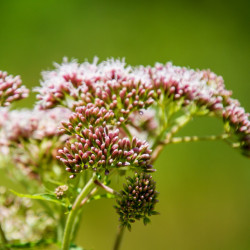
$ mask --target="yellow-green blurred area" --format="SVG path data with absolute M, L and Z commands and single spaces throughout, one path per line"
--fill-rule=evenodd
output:
M 128 64 L 135 65 L 152 65 L 157 61 L 162 62 L 171 61 L 176 65 L 187 66 L 193 68 L 207 68 L 224 77 L 227 88 L 233 90 L 233 96 L 239 100 L 246 110 L 250 112 L 250 87 L 249 83 L 250 73 L 250 8 L 249 1 L 224 1 L 214 0 L 200 1 L 196 0 L 188 1 L 177 0 L 173 1 L 107 1 L 95 0 L 89 1 L 21 0 L 0 0 L 0 68 L 14 75 L 20 74 L 25 85 L 31 88 L 39 84 L 40 71 L 52 68 L 52 62 L 61 62 L 63 57 L 76 58 L 82 61 L 86 58 L 92 61 L 93 57 L 98 56 L 102 61 L 108 57 L 125 57 Z M 161 215 L 154 216 L 151 224 L 145 227 L 140 221 L 134 225 L 131 232 L 126 232 L 121 249 L 166 250 L 250 250 L 250 160 L 246 158 L 223 142 L 197 142 L 167 146 L 155 166 L 158 170 L 154 175 L 157 181 L 160 203 L 156 206 Z M 90 249 L 108 250 L 112 248 L 119 219 L 113 208 L 114 200 L 92 202 L 86 206 L 77 240 L 78 244 Z M 210 118 L 201 118 L 191 122 L 182 132 L 183 135 L 201 135 L 218 134 L 223 131 L 221 122 Z M 16 107 L 32 106 L 36 96 L 32 94 L 30 99 L 18 103 Z M 8 181 L 1 177 L 1 184 L 10 185 Z

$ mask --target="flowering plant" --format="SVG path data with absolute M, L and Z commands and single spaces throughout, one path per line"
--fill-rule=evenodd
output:
M 13 110 L 9 108 L 12 102 L 27 97 L 28 91 L 21 83 L 20 77 L 11 77 L 5 72 L 0 72 L 0 141 L 1 165 L 9 178 L 23 185 L 26 193 L 20 193 L 15 190 L 8 191 L 5 187 L 0 187 L 0 227 L 1 245 L 2 249 L 23 248 L 34 248 L 53 244 L 64 250 L 76 249 L 74 242 L 84 204 L 103 198 L 116 199 L 115 209 L 119 217 L 119 228 L 113 249 L 118 249 L 125 229 L 131 230 L 132 223 L 142 219 L 145 225 L 149 223 L 152 215 L 159 214 L 155 210 L 158 194 L 152 175 L 155 170 L 153 165 L 166 144 L 204 140 L 223 140 L 245 156 L 250 157 L 250 126 L 249 115 L 232 96 L 232 92 L 225 88 L 223 78 L 208 70 L 195 70 L 175 66 L 170 63 L 164 64 L 157 63 L 154 67 L 144 66 L 135 67 L 127 66 L 123 60 L 110 59 L 98 64 L 96 57 L 92 63 L 86 62 L 80 64 L 75 60 L 68 62 L 66 58 L 61 65 L 56 64 L 54 70 L 43 72 L 41 86 L 34 89 L 37 93 L 37 102 L 32 110 Z M 176 134 L 188 123 L 198 116 L 208 116 L 220 119 L 224 132 L 218 135 L 177 137 Z M 114 175 L 120 177 L 121 182 L 126 176 L 126 180 L 121 191 L 116 191 L 113 186 Z M 32 201 L 37 201 L 37 206 L 33 205 Z

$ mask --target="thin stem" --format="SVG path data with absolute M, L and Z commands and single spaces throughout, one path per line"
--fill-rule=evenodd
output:
M 95 194 L 98 189 L 96 186 L 93 190 L 92 188 L 92 191 L 82 200 L 81 205 L 82 206 L 88 201 L 91 196 Z
M 121 242 L 124 234 L 125 228 L 124 226 L 120 226 L 118 227 L 118 231 L 117 233 L 115 242 L 113 250 L 119 250 L 120 246 L 121 246 Z
M 80 225 L 81 220 L 83 213 L 82 214 L 82 209 L 80 209 L 90 198 L 93 195 L 97 192 L 98 188 L 96 187 L 94 188 L 89 192 L 87 196 L 85 196 L 80 205 L 80 208 L 78 209 L 78 213 L 76 217 L 76 218 L 72 231 L 73 235 L 72 233 L 72 240 L 71 238 L 72 242 L 73 242 L 76 236 L 76 234 Z
M 153 151 L 150 162 L 152 165 L 159 156 L 165 145 L 166 144 L 163 144 L 159 143 L 158 145 Z
M 167 133 L 165 140 L 166 141 L 170 140 L 174 134 L 175 134 L 190 121 L 192 117 L 190 113 L 189 115 L 187 115 L 183 116 L 178 119 L 179 120 L 176 125 L 171 128 L 170 132 Z
M 189 115 L 185 115 L 179 118 L 177 122 L 166 135 L 165 140 L 164 140 L 166 143 L 161 143 L 161 138 L 165 131 L 162 131 L 158 137 L 156 139 L 152 147 L 153 151 L 151 159 L 151 163 L 155 163 L 154 162 L 159 156 L 164 147 L 165 144 L 167 144 L 167 141 L 168 143 L 174 134 L 175 134 L 191 120 L 192 116 L 192 114 L 187 114 Z
M 67 219 L 65 228 L 62 246 L 62 250 L 68 250 L 70 245 L 71 235 L 74 224 L 77 214 L 78 209 L 81 207 L 82 200 L 83 200 L 85 196 L 89 193 L 89 191 L 94 184 L 95 177 L 95 173 L 82 190 L 81 192 L 76 199 L 73 205 L 72 209 L 69 214 Z
M 118 194 L 118 192 L 117 192 L 111 188 L 102 183 L 97 180 L 95 180 L 94 183 L 99 186 L 107 192 L 113 194 Z
M 164 141 L 163 144 L 167 144 L 174 143 L 174 144 L 184 142 L 188 142 L 205 141 L 223 140 L 230 138 L 229 137 L 231 136 L 228 134 L 222 134 L 220 135 L 201 136 L 192 136 L 178 137 L 174 137 L 171 139 L 167 141 Z
M 77 214 L 74 225 L 72 229 L 71 235 L 72 233 L 71 242 L 74 242 L 77 235 L 78 230 L 80 226 L 80 221 L 81 223 L 82 219 L 84 212 L 83 214 L 83 209 L 78 209 Z

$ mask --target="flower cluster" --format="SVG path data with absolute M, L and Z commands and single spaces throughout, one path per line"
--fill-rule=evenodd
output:
M 15 196 L 11 194 L 7 193 L 6 188 L 0 186 L 0 211 L 1 215 L 0 218 L 0 223 L 6 237 L 9 243 L 20 243 L 33 242 L 46 238 L 50 237 L 51 238 L 55 236 L 54 231 L 55 221 L 47 215 L 44 211 L 32 209 L 32 202 L 28 199 L 22 199 Z
M 146 108 L 151 105 L 153 101 L 150 81 L 145 81 L 144 76 L 135 73 L 130 66 L 125 67 L 125 62 L 111 59 L 98 65 L 96 60 L 93 64 L 86 62 L 82 64 L 79 64 L 75 61 L 69 63 L 66 61 L 61 65 L 56 65 L 56 70 L 42 73 L 44 79 L 41 87 L 34 89 L 40 93 L 36 96 L 39 100 L 39 107 L 43 109 L 55 107 L 57 105 L 63 105 L 72 109 L 76 106 L 84 106 L 90 103 L 95 104 L 96 107 L 104 107 L 113 112 L 117 120 L 120 118 L 127 119 L 130 113 L 135 110 Z
M 5 106 L 9 106 L 13 101 L 19 100 L 27 97 L 29 92 L 29 91 L 25 86 L 21 86 L 22 84 L 22 82 L 19 76 L 17 76 L 13 77 L 12 75 L 8 75 L 7 72 L 0 71 L 0 105 L 1 107 Z
M 230 99 L 230 105 L 226 107 L 223 111 L 223 117 L 225 124 L 225 130 L 229 133 L 236 135 L 237 139 L 241 144 L 240 146 L 244 155 L 250 157 L 250 126 L 249 113 L 245 112 L 244 108 L 242 108 L 237 100 Z
M 155 205 L 158 201 L 157 198 L 158 194 L 156 191 L 156 185 L 154 180 L 153 180 L 151 175 L 143 173 L 139 174 L 136 172 L 133 178 L 129 177 L 127 178 L 127 182 L 124 186 L 124 190 L 123 190 L 117 200 L 117 205 L 115 206 L 116 210 L 120 217 L 120 222 L 122 226 L 125 226 L 131 229 L 131 224 L 137 220 L 143 219 L 145 225 L 150 221 L 148 217 L 152 215 L 159 214 L 155 210 Z
M 111 124 L 119 123 L 114 121 L 114 112 L 103 107 L 100 108 L 91 103 L 90 103 L 85 106 L 77 107 L 74 113 L 71 114 L 69 118 L 69 122 L 62 122 L 63 127 L 60 130 L 65 133 L 70 134 L 79 134 L 81 137 L 81 130 L 85 128 L 88 128 L 90 125 L 94 127 L 99 126 L 105 126 L 108 124 L 113 125 Z M 122 120 L 121 117 L 120 120 Z
M 78 210 L 86 202 L 104 197 L 101 194 L 94 195 L 100 187 L 111 195 L 103 195 L 108 198 L 117 197 L 116 210 L 120 217 L 121 227 L 127 227 L 130 231 L 132 222 L 143 219 L 145 225 L 150 221 L 149 216 L 157 214 L 155 207 L 158 195 L 155 182 L 149 173 L 154 172 L 152 164 L 157 158 L 165 145 L 171 142 L 222 139 L 241 149 L 244 155 L 250 156 L 250 124 L 249 117 L 238 101 L 231 98 L 232 93 L 225 88 L 223 78 L 208 70 L 196 70 L 175 66 L 171 63 L 132 67 L 125 64 L 124 60 L 109 59 L 98 64 L 96 57 L 92 63 L 87 62 L 79 63 L 75 60 L 68 62 L 66 58 L 61 65 L 56 64 L 54 70 L 42 73 L 43 79 L 40 87 L 35 88 L 38 100 L 33 110 L 10 111 L 6 107 L 13 101 L 26 97 L 29 91 L 21 85 L 21 78 L 9 76 L 0 70 L 0 132 L 0 152 L 4 154 L 7 160 L 6 169 L 17 179 L 26 184 L 27 175 L 35 180 L 28 179 L 29 192 L 41 193 L 48 189 L 49 194 L 22 196 L 45 200 L 60 204 L 70 211 L 66 222 L 64 221 L 65 209 L 55 209 L 53 218 L 61 220 L 57 235 L 51 236 L 61 242 L 61 229 L 65 225 L 62 247 L 69 250 L 73 226 L 80 214 Z M 10 242 L 18 238 L 21 242 L 38 240 L 42 237 L 50 237 L 49 224 L 54 224 L 54 219 L 49 220 L 45 212 L 38 220 L 36 212 L 31 212 L 28 206 L 16 199 L 7 197 L 0 187 L 0 225 Z M 201 137 L 175 137 L 176 133 L 194 117 L 211 115 L 224 121 L 224 131 L 222 135 Z M 133 173 L 134 177 L 128 177 L 123 190 L 119 194 L 109 186 L 111 173 L 126 174 L 127 170 Z M 12 172 L 13 166 L 21 171 Z M 78 176 L 76 180 L 70 181 L 68 177 L 72 179 Z M 41 236 L 36 236 L 36 231 Z M 51 204 L 50 208 L 56 208 Z M 66 171 L 60 166 L 63 165 Z
M 184 106 L 188 105 L 193 102 L 197 104 L 200 107 L 205 108 L 211 111 L 223 110 L 222 109 L 227 98 L 231 97 L 231 91 L 226 90 L 224 84 L 223 78 L 209 71 L 210 70 L 197 71 L 183 67 L 174 66 L 172 63 L 168 63 L 165 65 L 157 63 L 154 68 L 148 67 L 147 70 L 151 76 L 153 83 L 155 91 L 159 100 L 162 93 L 164 96 L 164 98 L 170 99 L 174 101 L 181 101 L 182 105 Z
M 133 135 L 140 134 L 139 138 L 152 138 L 158 134 L 159 123 L 155 109 L 147 110 L 153 103 L 156 111 L 158 106 L 167 106 L 171 103 L 178 103 L 178 107 L 195 106 L 196 114 L 206 114 L 213 111 L 220 117 L 225 116 L 232 103 L 231 92 L 225 89 L 223 78 L 208 70 L 194 70 L 175 66 L 170 63 L 164 65 L 158 63 L 153 67 L 145 67 L 141 66 L 133 68 L 125 65 L 124 61 L 112 59 L 98 64 L 96 60 L 92 63 L 87 62 L 80 64 L 75 61 L 70 62 L 64 61 L 63 65 L 56 65 L 56 70 L 43 73 L 44 80 L 41 87 L 36 89 L 40 93 L 38 105 L 43 109 L 51 108 L 57 105 L 63 105 L 75 111 L 70 115 L 69 121 L 62 123 L 61 132 L 72 136 L 65 148 L 60 150 L 58 158 L 66 165 L 66 170 L 71 173 L 74 178 L 75 174 L 89 168 L 96 170 L 110 171 L 109 167 L 130 165 L 137 167 L 138 156 L 138 152 L 132 152 L 133 148 L 122 149 L 118 146 L 119 136 L 124 138 L 125 144 L 131 143 L 127 136 L 129 136 L 128 131 Z M 240 140 L 244 142 L 244 148 L 248 148 L 248 137 L 241 136 Z M 150 154 L 142 152 L 143 157 L 147 157 L 144 169 L 149 163 Z M 168 118 L 168 113 L 162 115 Z M 246 127 L 242 125 L 241 130 Z M 116 150 L 120 152 L 118 156 Z M 111 138 L 109 134 L 111 130 Z
M 70 114 L 69 110 L 62 108 L 56 108 L 46 111 L 36 110 L 18 110 L 8 111 L 5 109 L 0 109 L 1 116 L 0 124 L 2 129 L 1 134 L 2 140 L 4 137 L 6 141 L 18 142 L 20 139 L 25 140 L 32 139 L 41 140 L 46 137 L 48 138 L 61 135 L 58 128 L 61 122 L 67 120 Z
M 119 129 L 114 130 L 114 131 L 102 126 L 94 128 L 91 124 L 88 129 L 86 128 L 81 131 L 80 135 L 76 135 L 76 141 L 72 142 L 69 140 L 64 148 L 59 150 L 59 155 L 56 157 L 66 165 L 66 171 L 73 173 L 69 178 L 74 178 L 76 173 L 78 173 L 85 169 L 91 169 L 94 171 L 102 172 L 104 170 L 107 175 L 112 168 L 120 168 L 120 169 L 129 167 L 141 169 L 145 171 L 154 171 L 149 163 L 151 151 L 147 142 L 145 141 L 141 141 L 134 137 L 131 142 L 127 137 L 119 139 Z
M 57 197 L 57 199 L 62 199 L 65 195 L 68 189 L 68 186 L 66 185 L 60 185 L 62 186 L 58 186 L 55 190 L 55 193 Z
M 5 109 L 0 109 L 0 151 L 12 163 L 21 170 L 22 173 L 32 178 L 38 179 L 42 177 L 37 174 L 42 173 L 46 175 L 52 171 L 52 166 L 56 159 L 55 159 L 57 150 L 62 146 L 67 138 L 67 136 L 61 133 L 58 128 L 61 122 L 68 119 L 70 112 L 64 108 L 55 108 L 47 111 L 35 110 L 17 110 L 9 111 Z M 45 167 L 48 171 L 41 172 L 41 167 Z
M 208 70 L 194 70 L 172 65 L 172 63 L 162 64 L 156 63 L 154 67 L 149 66 L 145 67 L 141 66 L 133 68 L 127 65 L 122 61 L 112 59 L 98 64 L 96 59 L 93 63 L 87 62 L 80 64 L 75 61 L 69 62 L 65 59 L 62 65 L 56 64 L 56 69 L 52 71 L 44 72 L 43 77 L 42 86 L 35 89 L 39 94 L 37 95 L 39 107 L 43 109 L 51 108 L 60 105 L 73 109 L 77 106 L 85 106 L 91 103 L 95 107 L 104 108 L 114 113 L 115 119 L 119 122 L 126 120 L 133 111 L 139 111 L 147 108 L 153 104 L 163 100 L 165 103 L 170 100 L 178 102 L 184 107 L 193 103 L 199 108 L 208 112 L 213 111 L 221 111 L 227 104 L 227 99 L 231 96 L 231 92 L 225 89 L 223 78 Z

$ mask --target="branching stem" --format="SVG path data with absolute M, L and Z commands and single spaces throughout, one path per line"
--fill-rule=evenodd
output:
M 155 163 L 154 162 L 159 156 L 164 147 L 164 145 L 168 143 L 166 142 L 169 142 L 173 136 L 175 134 L 183 127 L 192 119 L 192 115 L 190 114 L 186 115 L 185 115 L 179 118 L 176 124 L 177 125 L 174 125 L 166 135 L 165 139 L 164 141 L 167 143 L 161 143 L 162 142 L 162 138 L 161 138 L 165 131 L 162 131 L 158 137 L 156 139 L 152 147 L 153 151 L 151 159 L 151 163 Z
M 231 136 L 228 134 L 222 134 L 220 135 L 201 136 L 192 136 L 178 137 L 174 137 L 171 139 L 167 141 L 162 142 L 162 144 L 166 144 L 175 143 L 173 144 L 184 142 L 188 142 L 205 141 L 223 140 L 230 138 L 229 137 Z
M 69 214 L 67 218 L 64 234 L 62 245 L 62 250 L 67 250 L 69 249 L 72 231 L 77 214 L 78 210 L 81 206 L 81 204 L 83 200 L 89 192 L 91 188 L 92 186 L 93 188 L 95 178 L 96 178 L 95 174 L 94 174 L 82 190 L 81 192 L 76 199 L 73 205 L 72 209 Z
M 94 183 L 99 186 L 107 192 L 113 194 L 118 194 L 118 192 L 117 192 L 111 188 L 102 183 L 97 180 L 95 180 Z
M 97 192 L 98 188 L 96 187 L 94 188 L 93 188 L 91 192 L 83 199 L 80 206 L 82 207 L 91 197 L 92 196 Z

